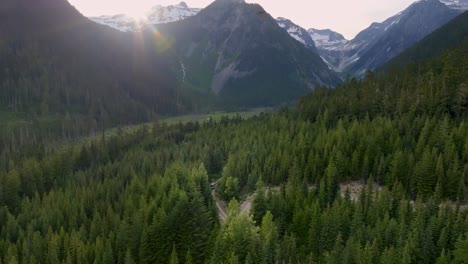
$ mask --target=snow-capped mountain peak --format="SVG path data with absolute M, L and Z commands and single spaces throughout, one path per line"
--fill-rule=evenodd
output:
M 202 9 L 196 8 L 189 8 L 185 1 L 178 4 L 165 7 L 163 6 L 157 6 L 152 8 L 147 17 L 149 24 L 160 24 L 178 21 L 195 15 Z
M 138 20 L 124 14 L 115 15 L 109 16 L 91 17 L 90 19 L 100 24 L 106 25 L 108 26 L 124 32 L 136 31 L 146 25 L 161 24 L 173 22 L 185 19 L 195 15 L 202 9 L 198 8 L 190 8 L 185 2 L 180 2 L 178 5 L 162 6 L 159 5 L 152 8 L 148 11 L 145 19 L 136 21 Z
M 339 58 L 341 57 L 346 44 L 349 42 L 342 34 L 336 32 L 329 29 L 320 30 L 316 29 L 309 29 L 308 33 L 314 41 L 317 48 L 322 58 L 328 65 L 331 69 L 338 70 L 340 61 Z
M 109 16 L 105 15 L 97 17 L 91 17 L 90 19 L 99 24 L 102 24 L 121 31 L 126 32 L 135 31 L 138 27 L 136 22 L 135 19 L 129 16 L 122 14 L 118 14 L 120 15 L 115 15 Z
M 458 10 L 464 11 L 468 10 L 468 0 L 439 0 L 446 5 L 450 8 Z
M 292 22 L 291 20 L 281 17 L 280 17 L 276 19 L 276 20 L 279 26 L 287 31 L 291 37 L 302 43 L 302 44 L 311 49 L 316 50 L 315 44 L 314 42 L 308 33 L 305 29 Z
M 322 49 L 326 49 L 333 50 L 340 49 L 349 41 L 344 38 L 344 36 L 340 34 L 329 29 L 322 30 L 314 29 L 309 29 L 308 32 L 318 48 Z
M 348 41 L 343 38 L 338 38 L 331 40 L 331 31 L 321 31 L 310 28 L 309 32 L 315 43 L 318 49 L 320 54 L 324 59 L 335 71 L 348 73 L 353 75 L 360 76 L 367 70 L 379 67 L 398 54 L 459 14 L 464 10 L 468 10 L 468 0 L 420 0 L 414 2 L 406 9 L 382 22 L 378 22 L 372 23 L 369 27 L 362 31 L 352 40 Z

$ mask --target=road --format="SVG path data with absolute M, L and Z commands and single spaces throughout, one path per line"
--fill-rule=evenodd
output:
M 212 191 L 212 196 L 215 202 L 219 217 L 221 221 L 221 222 L 225 222 L 228 216 L 227 210 L 227 206 L 226 202 L 221 199 L 217 194 L 216 191 L 216 187 Z M 240 204 L 240 212 L 243 213 L 250 214 L 251 209 L 252 205 L 253 195 L 249 195 L 245 200 L 245 201 Z M 215 186 L 218 184 L 221 179 L 220 179 L 215 182 L 214 181 Z
M 218 212 L 219 217 L 222 222 L 224 222 L 227 218 L 227 211 L 226 207 L 225 202 L 220 199 L 217 195 L 214 189 L 212 192 L 212 195 L 215 202 Z
M 340 184 L 340 193 L 342 197 L 344 197 L 347 189 L 349 191 L 352 201 L 357 201 L 361 192 L 366 186 L 365 184 L 357 182 L 353 182 L 346 184 Z M 227 206 L 226 202 L 220 198 L 217 194 L 215 190 L 212 190 L 212 195 L 216 205 L 220 221 L 225 222 L 228 217 Z M 251 212 L 252 203 L 254 198 L 254 194 L 251 194 L 246 197 L 245 201 L 240 204 L 240 213 L 250 214 Z M 450 202 L 446 202 L 441 204 L 441 206 L 447 206 L 455 209 L 456 205 Z M 269 187 L 267 191 L 274 192 L 279 192 L 281 187 Z M 382 187 L 374 183 L 373 188 L 374 192 L 378 192 L 382 190 Z M 462 210 L 468 210 L 468 205 L 463 205 L 459 208 Z M 308 187 L 310 191 L 316 189 L 316 186 L 312 185 Z M 220 179 L 213 184 L 217 184 L 222 179 Z M 411 203 L 414 204 L 414 202 Z
M 214 200 L 218 211 L 219 219 L 222 221 L 220 222 L 225 222 L 227 218 L 227 210 L 226 203 L 219 198 L 216 192 L 216 188 L 217 184 L 221 181 L 222 177 L 215 182 L 213 183 L 215 187 L 213 188 L 212 193 L 213 200 Z

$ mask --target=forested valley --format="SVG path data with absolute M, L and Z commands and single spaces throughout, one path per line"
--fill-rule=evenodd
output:
M 318 89 L 302 99 L 294 109 L 282 109 L 246 120 L 241 117 L 167 125 L 164 121 L 141 127 L 136 133 L 126 133 L 122 129 L 115 135 L 105 134 L 79 144 L 46 145 L 33 148 L 15 148 L 15 140 L 2 142 L 0 160 L 0 263 L 298 263 L 468 263 L 468 74 L 468 48 L 465 44 L 425 63 L 414 64 L 380 75 L 369 72 L 364 80 L 351 79 L 335 90 Z M 221 222 L 210 184 L 217 181 L 215 192 L 228 203 L 227 219 Z M 361 182 L 364 186 L 357 199 L 352 199 L 349 192 L 340 195 L 340 183 Z M 240 210 L 240 204 L 247 195 L 253 195 L 251 215 Z

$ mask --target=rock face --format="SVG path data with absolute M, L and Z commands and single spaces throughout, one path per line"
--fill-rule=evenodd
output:
M 406 65 L 413 63 L 419 63 L 439 56 L 449 50 L 455 50 L 464 44 L 462 43 L 468 43 L 468 12 L 466 12 L 452 20 L 423 39 L 391 60 L 382 67 L 377 70 L 383 72 L 395 68 L 403 67 Z
M 201 8 L 191 8 L 184 2 L 182 2 L 177 5 L 163 6 L 159 5 L 154 7 L 147 12 L 145 19 L 138 20 L 129 16 L 124 14 L 110 15 L 105 15 L 97 17 L 90 17 L 94 22 L 108 26 L 123 32 L 127 32 L 138 31 L 148 25 L 163 24 L 183 20 L 195 15 L 201 11 Z M 295 39 L 316 53 L 318 52 L 311 37 L 305 29 L 295 24 L 291 20 L 284 18 L 277 18 L 278 25 L 283 28 L 289 33 L 291 37 Z M 230 0 L 226 0 L 227 3 L 245 3 L 244 1 Z
M 176 53 L 181 55 L 180 59 L 185 66 L 187 86 L 194 87 L 205 92 L 214 93 L 225 102 L 244 106 L 270 105 L 295 99 L 319 85 L 334 85 L 340 81 L 337 77 L 318 56 L 298 41 L 290 37 L 286 31 L 278 26 L 277 22 L 259 5 L 236 0 L 217 0 L 194 16 L 178 22 L 165 24 L 158 27 L 163 34 L 172 38 Z
M 344 47 L 349 41 L 345 39 L 343 35 L 328 29 L 323 30 L 313 29 L 309 29 L 308 32 L 315 43 L 319 53 L 323 59 L 329 66 L 332 69 L 338 71 L 343 55 L 343 51 Z
M 361 33 L 351 42 L 345 47 L 354 51 L 355 55 L 354 59 L 345 61 L 342 66 L 345 72 L 358 76 L 362 76 L 367 70 L 376 68 L 384 64 L 394 57 L 402 52 L 461 13 L 457 10 L 451 9 L 444 4 L 436 0 L 423 0 L 413 4 L 403 12 L 395 16 L 388 19 L 382 23 L 375 23 L 369 28 Z
M 341 38 L 329 31 L 319 31 L 312 28 L 309 32 L 316 43 L 320 54 L 335 71 L 356 76 L 362 76 L 367 70 L 371 70 L 379 67 L 383 65 L 391 59 L 410 47 L 414 44 L 464 11 L 468 9 L 468 0 L 421 0 L 414 3 L 401 13 L 389 18 L 381 23 L 374 23 L 369 27 L 361 32 L 352 41 L 347 41 Z M 333 38 L 335 41 L 328 41 Z
M 315 52 L 318 52 L 315 44 L 314 41 L 309 33 L 303 28 L 294 23 L 290 20 L 282 17 L 276 19 L 278 23 L 279 26 L 287 31 L 289 35 L 304 45 L 308 48 Z

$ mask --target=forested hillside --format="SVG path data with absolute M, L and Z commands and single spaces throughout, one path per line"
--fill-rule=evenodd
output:
M 16 146 L 28 143 L 36 145 L 54 138 L 69 139 L 121 124 L 139 123 L 151 120 L 155 114 L 175 113 L 184 107 L 177 104 L 176 91 L 177 79 L 171 68 L 176 60 L 158 46 L 163 42 L 152 35 L 145 36 L 120 32 L 92 22 L 83 16 L 65 0 L 3 0 L 0 4 L 0 121 L 3 125 L 0 135 L 0 142 L 5 141 Z
M 123 135 L 104 141 L 98 140 L 81 148 L 57 153 L 48 157 L 37 157 L 2 165 L 10 171 L 2 173 L 2 195 L 0 254 L 6 264 L 16 260 L 22 263 L 42 262 L 99 263 L 167 263 L 173 253 L 182 264 L 189 259 L 194 263 L 230 263 L 234 258 L 241 262 L 260 263 L 320 261 L 343 263 L 345 257 L 349 263 L 362 263 L 361 258 L 373 263 L 400 263 L 430 263 L 440 256 L 451 259 L 453 251 L 461 242 L 468 225 L 466 209 L 440 203 L 447 198 L 465 200 L 466 170 L 467 124 L 453 123 L 428 127 L 429 120 L 422 118 L 409 127 L 407 136 L 399 136 L 400 124 L 384 117 L 360 121 L 338 121 L 335 127 L 327 127 L 324 122 L 311 123 L 294 121 L 284 113 L 276 116 L 264 116 L 248 121 L 236 119 L 202 125 L 191 124 L 168 127 L 156 125 L 153 131 L 143 129 L 133 135 Z M 263 190 L 258 178 L 267 186 L 283 186 L 279 192 L 257 192 L 253 206 L 253 218 L 238 213 L 236 202 L 231 203 L 227 222 L 219 225 L 209 189 L 209 177 L 234 179 L 223 192 L 227 198 L 238 197 L 241 191 Z M 359 179 L 374 180 L 389 187 L 375 195 L 369 187 L 357 203 L 337 195 L 338 182 Z M 447 129 L 445 145 L 454 152 L 446 157 L 439 155 L 436 165 L 430 160 L 440 152 L 436 132 L 442 127 Z M 419 156 L 418 148 L 424 141 L 433 152 Z M 454 144 L 464 146 L 460 152 Z M 440 173 L 426 179 L 434 171 Z M 318 187 L 309 191 L 309 184 Z
M 248 120 L 237 118 L 169 126 L 159 122 L 131 134 L 105 135 L 81 146 L 43 147 L 32 152 L 0 156 L 0 262 L 8 263 L 468 263 L 468 257 L 468 121 L 468 61 L 465 44 L 427 62 L 392 71 L 382 76 L 369 73 L 363 81 L 351 80 L 335 90 L 319 89 L 301 100 L 297 108 L 259 116 Z M 226 221 L 220 221 L 209 184 L 219 179 L 216 193 L 230 203 Z M 367 185 L 355 200 L 348 191 L 341 196 L 339 183 L 358 181 Z M 246 195 L 253 195 L 251 215 L 241 212 L 239 204 Z

